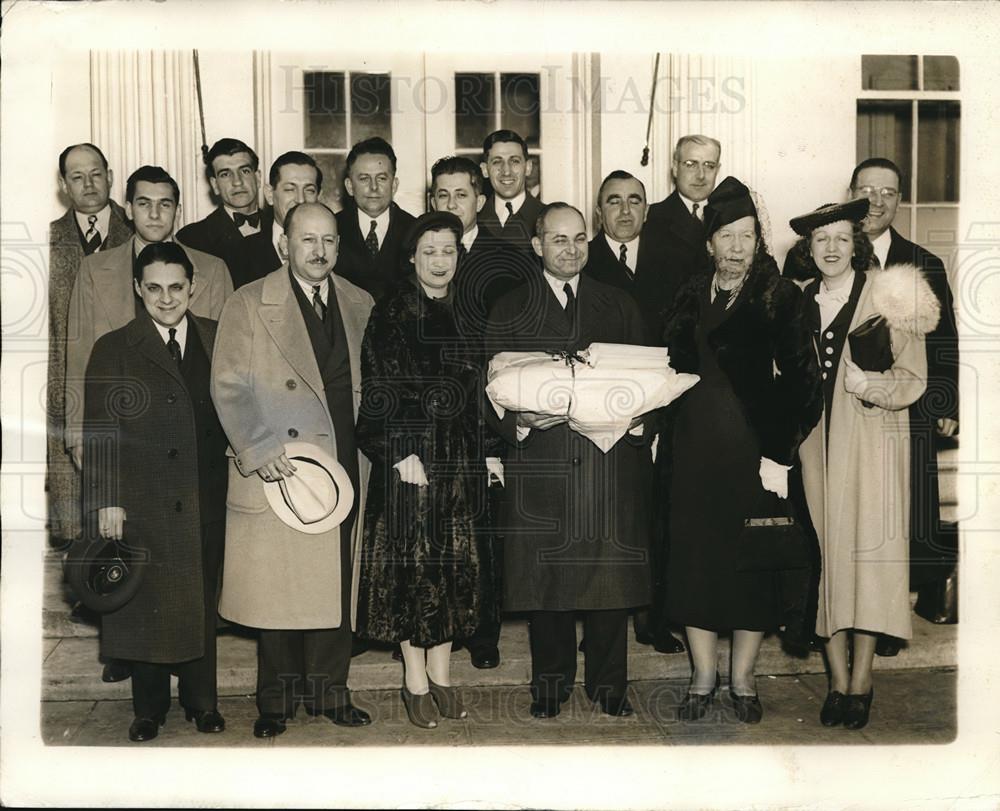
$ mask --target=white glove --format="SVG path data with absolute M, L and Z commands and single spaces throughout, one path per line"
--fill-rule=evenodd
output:
M 428 481 L 424 468 L 421 461 L 417 455 L 413 454 L 392 466 L 399 472 L 401 480 L 405 483 L 421 487 L 428 486 Z
M 500 457 L 486 457 L 485 461 L 488 475 L 488 483 L 491 484 L 496 480 L 501 486 L 505 486 L 504 473 L 504 467 Z
M 782 465 L 766 457 L 762 457 L 760 462 L 759 473 L 762 485 L 765 490 L 776 494 L 781 498 L 787 498 L 788 488 L 788 473 L 790 466 Z

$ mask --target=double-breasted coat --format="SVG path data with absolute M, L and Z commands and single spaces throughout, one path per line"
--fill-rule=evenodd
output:
M 231 446 L 225 559 L 220 614 L 235 622 L 252 627 L 284 630 L 334 628 L 353 618 L 342 617 L 340 542 L 351 543 L 353 552 L 352 599 L 356 597 L 362 521 L 355 521 L 352 539 L 340 539 L 340 527 L 312 536 L 285 525 L 270 509 L 257 469 L 283 453 L 285 441 L 310 441 L 337 458 L 336 438 L 320 371 L 295 293 L 287 264 L 267 276 L 237 290 L 226 305 L 220 322 L 213 361 L 212 397 Z M 360 350 L 364 331 L 373 302 L 370 295 L 346 281 L 331 275 L 348 343 L 356 420 L 360 399 Z M 369 467 L 367 459 L 359 453 L 359 515 L 363 515 Z
M 923 334 L 893 327 L 890 332 L 894 364 L 883 373 L 865 372 L 869 382 L 863 398 L 876 407 L 865 408 L 861 399 L 844 389 L 845 359 L 851 356 L 848 342 L 834 364 L 823 368 L 827 375 L 835 374 L 830 407 L 800 447 L 803 482 L 810 514 L 819 540 L 823 563 L 820 584 L 816 633 L 824 638 L 849 627 L 906 639 L 911 637 L 908 566 L 910 506 L 910 456 L 908 407 L 920 397 L 926 387 L 927 363 Z M 857 299 L 853 316 L 843 330 L 850 332 L 875 314 L 884 314 L 873 303 L 875 285 L 886 281 L 885 272 L 869 271 Z M 927 285 L 915 275 L 910 288 L 896 299 L 912 305 L 919 298 L 934 297 L 928 287 L 923 295 L 914 293 Z M 814 297 L 819 281 L 806 287 L 806 297 Z
M 83 260 L 71 297 L 68 319 L 66 370 L 65 442 L 67 450 L 79 442 L 82 424 L 82 401 L 84 372 L 93 346 L 99 337 L 129 323 L 141 309 L 141 303 L 134 291 L 132 268 L 134 254 L 133 239 L 116 248 L 90 255 Z M 233 290 L 231 279 L 223 260 L 179 244 L 184 248 L 194 267 L 194 285 L 190 305 L 191 314 L 214 320 L 219 318 L 226 300 Z
M 85 254 L 74 210 L 70 209 L 61 217 L 49 224 L 49 276 L 48 280 L 49 344 L 47 386 L 47 470 L 46 487 L 48 495 L 49 523 L 52 536 L 67 539 L 76 538 L 80 532 L 80 476 L 67 454 L 64 441 L 66 354 L 68 319 L 72 290 Z M 123 209 L 113 201 L 109 201 L 111 212 L 108 231 L 101 250 L 117 247 L 131 238 L 132 230 Z
M 203 525 L 223 519 L 225 498 L 224 453 L 217 426 L 215 436 L 199 436 L 195 409 L 212 410 L 207 396 L 207 372 L 204 377 L 205 403 L 195 402 L 177 363 L 173 360 L 149 316 L 143 313 L 124 327 L 102 336 L 95 345 L 86 371 L 84 482 L 86 517 L 91 531 L 96 531 L 97 509 L 115 506 L 125 509 L 124 543 L 147 554 L 139 590 L 124 607 L 102 618 L 101 653 L 112 658 L 161 663 L 183 662 L 203 656 L 205 643 L 205 600 L 203 574 Z M 214 321 L 193 317 L 188 319 L 188 352 L 197 336 L 204 348 L 206 368 L 217 329 Z M 210 448 L 216 448 L 217 460 L 204 458 Z M 199 451 L 206 463 L 199 469 Z
M 622 609 L 649 603 L 651 586 L 649 554 L 651 457 L 647 434 L 639 438 L 627 433 L 606 455 L 588 439 L 563 424 L 544 430 L 532 430 L 522 442 L 516 436 L 516 414 L 508 411 L 501 423 L 487 406 L 486 416 L 509 445 L 505 460 L 505 481 L 498 531 L 504 535 L 504 611 L 545 611 Z M 489 356 L 501 351 L 545 351 L 580 350 L 595 342 L 641 344 L 644 336 L 643 316 L 629 294 L 581 275 L 578 285 L 575 323 L 572 327 L 558 299 L 540 272 L 530 282 L 502 297 L 491 315 L 486 340 Z

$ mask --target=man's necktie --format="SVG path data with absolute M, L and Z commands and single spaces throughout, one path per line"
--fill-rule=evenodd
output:
M 169 353 L 173 360 L 179 365 L 180 365 L 182 359 L 180 346 L 176 338 L 176 334 L 177 330 L 174 328 L 168 328 L 169 339 L 166 346 Z
M 239 229 L 245 224 L 249 224 L 252 228 L 259 228 L 260 214 L 258 211 L 248 215 L 238 212 L 233 212 L 233 218 L 235 226 Z
M 507 215 L 503 224 L 505 226 L 510 219 L 513 215 L 513 210 L 512 203 L 508 200 L 505 204 L 505 208 L 507 212 Z
M 321 285 L 313 285 L 313 291 L 312 304 L 313 308 L 320 320 L 325 322 L 326 312 L 327 308 L 320 295 Z
M 876 254 L 873 253 L 871 263 L 871 268 L 877 270 L 881 270 L 882 266 L 881 262 Z
M 372 220 L 369 232 L 365 240 L 365 244 L 367 249 L 373 258 L 377 257 L 379 250 L 379 246 L 378 237 L 376 232 L 377 222 Z
M 701 222 L 701 218 L 699 215 L 700 203 L 694 203 L 692 207 L 692 215 L 697 221 Z
M 573 327 L 575 323 L 576 299 L 571 284 L 567 282 L 564 285 L 563 290 L 567 297 L 567 302 L 565 308 L 565 313 L 569 322 L 571 327 Z
M 84 247 L 85 255 L 89 255 L 97 251 L 100 247 L 102 243 L 101 235 L 96 227 L 98 216 L 93 214 L 88 216 L 88 229 L 84 235 Z
M 457 266 L 460 266 L 463 262 L 468 253 L 463 242 L 459 241 L 457 252 Z
M 631 276 L 632 272 L 627 263 L 627 251 L 628 253 L 627 245 L 623 243 L 620 245 L 619 256 L 619 261 L 625 271 Z

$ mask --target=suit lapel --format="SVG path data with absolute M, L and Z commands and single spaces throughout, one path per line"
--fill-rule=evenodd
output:
M 360 403 L 360 389 L 361 373 L 360 350 L 368 320 L 368 313 L 363 300 L 347 282 L 331 274 L 330 278 L 336 290 L 338 307 L 348 344 L 354 402 L 354 415 L 356 420 Z M 361 316 L 363 310 L 365 315 Z
M 672 209 L 670 220 L 671 231 L 680 239 L 696 247 L 704 241 L 703 230 L 696 219 L 691 215 L 678 193 L 674 192 L 668 197 L 668 202 Z
M 118 247 L 95 254 L 98 263 L 93 272 L 94 289 L 101 291 L 101 295 L 97 297 L 97 306 L 101 307 L 113 330 L 124 326 L 135 317 L 135 297 L 132 276 L 133 242 L 130 238 L 126 243 Z
M 144 314 L 133 320 L 129 326 L 130 340 L 144 357 L 162 369 L 186 388 L 186 383 L 178 365 L 170 355 L 165 344 L 149 316 Z M 193 327 L 192 320 L 189 318 L 189 332 Z
M 279 350 L 289 363 L 314 391 L 321 401 L 325 403 L 325 393 L 321 375 L 307 330 L 292 289 L 287 264 L 265 277 L 261 303 L 258 314 Z

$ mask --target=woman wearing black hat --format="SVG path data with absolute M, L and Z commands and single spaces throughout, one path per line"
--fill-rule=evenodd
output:
M 729 176 L 709 196 L 705 210 L 705 227 L 712 266 L 685 283 L 666 314 L 665 339 L 674 369 L 700 374 L 702 380 L 677 401 L 672 446 L 674 474 L 670 489 L 670 547 L 667 581 L 668 616 L 686 627 L 694 670 L 688 694 L 678 712 L 680 720 L 695 720 L 706 715 L 720 684 L 717 659 L 718 632 L 733 630 L 730 694 L 740 721 L 759 723 L 763 711 L 754 684 L 755 661 L 764 632 L 795 622 L 781 610 L 777 572 L 752 570 L 741 559 L 741 536 L 745 521 L 761 503 L 787 497 L 787 475 L 798 445 L 820 417 L 821 397 L 817 361 L 802 315 L 801 292 L 792 282 L 782 279 L 762 239 L 757 211 L 746 186 Z M 808 576 L 803 574 L 797 592 L 804 596 Z
M 817 268 L 818 278 L 805 287 L 806 315 L 821 362 L 824 407 L 822 419 L 799 448 L 805 494 L 822 555 L 816 634 L 825 638 L 831 688 L 820 714 L 823 725 L 860 729 L 867 724 L 873 695 L 871 670 L 877 633 L 906 639 L 911 636 L 908 583 L 909 451 L 907 407 L 925 391 L 927 371 L 923 335 L 937 324 L 939 306 L 929 286 L 913 266 L 897 266 L 867 273 L 873 249 L 860 227 L 869 205 L 867 198 L 839 205 L 830 204 L 792 220 L 791 226 L 802 238 L 793 249 L 803 265 Z M 849 653 L 849 637 L 853 637 L 853 652 Z
M 400 644 L 404 663 L 403 700 L 411 722 L 423 728 L 437 727 L 437 717 L 464 718 L 466 713 L 450 680 L 451 640 L 471 636 L 481 618 L 499 610 L 487 572 L 494 570 L 483 557 L 488 553 L 474 530 L 478 487 L 485 491 L 487 480 L 483 449 L 479 447 L 479 372 L 463 348 L 452 313 L 452 280 L 456 271 L 462 224 L 454 214 L 433 211 L 418 218 L 409 231 L 405 244 L 416 273 L 374 306 L 362 346 L 362 396 L 358 424 L 359 445 L 373 463 L 366 510 L 358 607 L 358 633 L 371 639 Z

